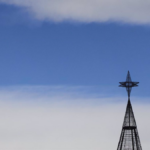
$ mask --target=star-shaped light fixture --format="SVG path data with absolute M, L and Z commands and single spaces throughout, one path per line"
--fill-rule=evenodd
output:
M 128 72 L 126 80 L 126 82 L 118 82 L 120 83 L 119 87 L 126 87 L 127 92 L 128 94 L 128 98 L 130 98 L 130 95 L 132 87 L 137 87 L 139 83 L 140 82 L 132 82 L 129 70 Z

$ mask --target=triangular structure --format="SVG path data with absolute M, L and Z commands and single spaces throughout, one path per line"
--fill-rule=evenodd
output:
M 136 127 L 136 122 L 134 116 L 133 109 L 132 111 L 132 106 L 130 100 L 128 100 L 128 102 L 127 106 L 124 120 L 123 127 Z
M 139 86 L 137 84 L 140 82 L 132 82 L 131 79 L 129 72 L 128 73 L 126 82 L 120 82 L 121 86 L 120 84 L 121 87 L 125 87 L 129 90 L 127 90 L 128 94 L 128 102 L 125 115 L 123 125 L 121 134 L 120 139 L 119 141 L 117 150 L 142 150 L 142 149 L 139 136 L 138 133 L 137 127 L 134 115 L 132 108 L 132 106 L 130 100 L 130 96 L 131 88 L 135 86 Z

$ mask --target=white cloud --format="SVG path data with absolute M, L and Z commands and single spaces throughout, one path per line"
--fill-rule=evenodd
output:
M 117 97 L 107 98 L 101 98 L 88 94 L 88 99 L 83 93 L 78 91 L 85 91 L 84 87 L 46 87 L 42 86 L 36 87 L 27 87 L 12 87 L 0 88 L 0 149 L 3 150 L 73 150 L 98 150 L 102 149 L 105 150 L 116 149 L 117 147 L 123 121 L 126 105 L 125 99 Z M 147 150 L 150 148 L 149 144 L 150 124 L 149 118 L 150 110 L 150 104 L 146 104 L 134 103 L 133 107 L 135 114 L 143 148 L 143 149 Z M 116 103 L 116 99 L 124 100 L 122 101 L 124 102 Z
M 0 0 L 0 2 L 26 8 L 26 10 L 32 13 L 36 19 L 43 20 L 59 21 L 70 20 L 82 22 L 96 22 L 115 21 L 119 21 L 128 23 L 149 24 L 150 22 L 150 0 Z

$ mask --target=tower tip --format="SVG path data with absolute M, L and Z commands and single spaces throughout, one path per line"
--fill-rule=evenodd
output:
M 125 87 L 127 91 L 128 95 L 128 98 L 130 98 L 130 95 L 132 87 L 137 87 L 139 83 L 140 82 L 132 82 L 129 70 L 128 69 L 127 78 L 126 76 L 126 81 L 124 82 L 118 82 L 120 83 L 119 87 Z

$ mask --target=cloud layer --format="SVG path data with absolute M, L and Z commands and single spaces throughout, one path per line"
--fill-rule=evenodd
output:
M 83 22 L 97 22 L 116 21 L 130 23 L 145 24 L 149 24 L 150 22 L 150 1 L 148 0 L 96 0 L 0 0 L 1 4 L 2 3 L 23 7 L 33 15 L 36 19 L 40 20 L 61 21 L 69 20 Z
M 87 98 L 80 93 L 77 89 L 81 92 L 81 87 L 76 88 L 58 87 L 16 87 L 14 88 L 1 88 L 0 91 L 0 149 L 5 150 L 66 150 L 68 149 L 73 150 L 97 150 L 101 149 L 108 150 L 117 148 L 118 141 L 120 136 L 121 128 L 125 111 L 126 102 L 117 103 L 115 99 L 122 99 L 114 97 L 108 98 L 93 97 L 89 95 Z M 133 107 L 138 126 L 139 132 L 141 139 L 143 149 L 147 150 L 150 148 L 149 143 L 149 139 L 150 129 L 149 131 L 150 122 L 148 119 L 150 112 L 150 104 L 146 104 L 134 103 Z

